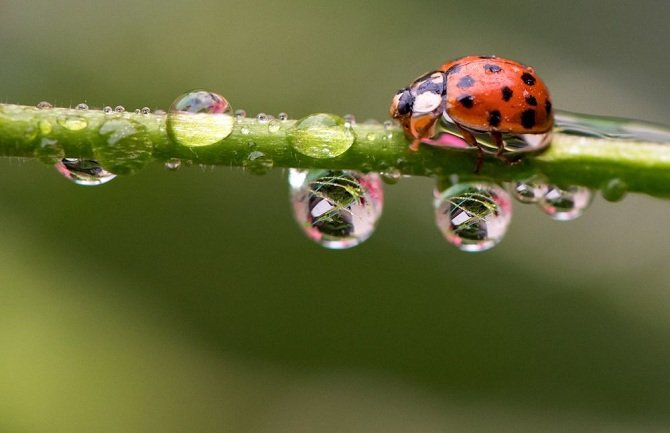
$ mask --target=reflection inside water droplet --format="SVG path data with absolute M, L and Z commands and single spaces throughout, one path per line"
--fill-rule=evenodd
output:
M 383 208 L 383 190 L 381 181 L 378 175 L 374 173 L 364 174 L 356 171 L 342 170 L 320 170 L 306 171 L 291 169 L 289 175 L 291 198 L 295 218 L 308 237 L 326 248 L 335 249 L 342 249 L 354 247 L 369 238 L 374 231 Z
M 593 195 L 590 189 L 582 186 L 570 186 L 566 188 L 560 188 L 554 185 L 550 185 L 547 192 L 538 203 L 542 210 L 556 220 L 561 221 L 566 221 L 575 219 L 582 215 L 583 211 L 590 205 Z
M 172 158 L 167 161 L 166 161 L 164 165 L 166 169 L 173 171 L 174 171 L 178 170 L 181 166 L 182 163 L 180 159 L 174 158 Z
M 548 191 L 549 188 L 544 177 L 538 176 L 534 176 L 534 177 L 512 184 L 512 189 L 514 197 L 521 203 L 536 203 L 542 199 Z
M 110 181 L 116 177 L 116 175 L 107 171 L 100 166 L 96 161 L 92 160 L 73 158 L 64 158 L 55 164 L 55 168 L 65 177 L 70 180 L 79 185 L 91 186 L 100 185 Z
M 436 222 L 438 227 L 448 241 L 462 251 L 473 252 L 488 250 L 500 242 L 506 233 L 512 216 L 512 209 L 511 198 L 507 192 L 497 184 L 485 182 L 468 182 L 455 184 L 438 195 L 434 203 Z
M 353 131 L 350 127 L 346 127 L 344 119 L 338 116 L 331 114 L 320 113 L 308 116 L 298 121 L 289 131 L 287 135 L 289 141 L 295 150 L 304 155 L 314 158 L 323 159 L 336 157 L 344 153 L 351 147 L 354 142 L 355 138 Z
M 166 121 L 168 132 L 173 140 L 182 145 L 191 147 L 208 146 L 219 142 L 231 134 L 233 129 L 235 119 L 232 113 L 232 108 L 228 102 L 223 96 L 204 90 L 193 90 L 180 96 L 174 101 L 169 110 Z

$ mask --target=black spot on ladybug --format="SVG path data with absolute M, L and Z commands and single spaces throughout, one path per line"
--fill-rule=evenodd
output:
M 427 79 L 420 84 L 417 89 L 417 94 L 422 94 L 428 92 L 436 93 L 441 95 L 443 93 L 444 87 L 442 83 L 437 83 L 430 79 Z
M 532 109 L 530 109 L 522 112 L 521 117 L 521 123 L 524 128 L 528 129 L 532 129 L 535 125 L 535 117 L 536 111 Z
M 529 73 L 525 72 L 524 72 L 521 77 L 522 81 L 526 84 L 530 86 L 534 85 L 536 81 L 535 77 Z
M 502 90 L 502 96 L 503 100 L 507 102 L 508 101 L 510 100 L 513 94 L 513 90 L 509 87 L 505 86 Z
M 467 88 L 471 87 L 475 84 L 475 80 L 469 75 L 466 75 L 459 80 L 457 84 L 457 87 L 462 88 Z
M 468 108 L 472 108 L 474 103 L 474 98 L 470 95 L 464 95 L 466 96 L 461 96 L 457 98 L 458 101 L 463 107 Z
M 548 117 L 551 113 L 552 109 L 552 104 L 550 100 L 548 98 L 545 102 L 545 110 Z
M 399 98 L 397 107 L 397 111 L 399 115 L 405 115 L 409 114 L 412 110 L 413 105 L 414 101 L 414 98 L 409 90 L 403 90 Z
M 445 72 L 445 73 L 447 76 L 458 72 L 462 67 L 462 65 L 457 63 L 448 68 Z
M 490 126 L 495 127 L 499 126 L 499 125 L 501 121 L 501 115 L 500 111 L 496 110 L 490 112 L 488 118 L 488 122 Z
M 502 71 L 502 69 L 500 66 L 496 65 L 489 64 L 485 64 L 484 66 L 484 70 L 491 73 L 497 73 Z
M 525 97 L 525 99 L 526 103 L 531 106 L 537 106 L 537 101 L 535 97 L 531 95 L 529 95 Z

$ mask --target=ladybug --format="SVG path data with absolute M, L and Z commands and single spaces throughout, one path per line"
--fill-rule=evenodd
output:
M 456 125 L 464 140 L 470 145 L 478 149 L 477 173 L 483 161 L 483 149 L 475 137 L 475 133 L 489 133 L 497 147 L 496 158 L 510 162 L 503 154 L 504 149 L 503 134 L 540 134 L 549 132 L 553 125 L 552 104 L 547 86 L 535 73 L 534 69 L 512 60 L 494 56 L 468 56 L 444 64 L 437 70 L 424 74 L 394 96 L 390 109 L 390 115 L 399 121 L 408 137 L 412 140 L 410 150 L 417 151 L 422 140 L 433 136 L 440 117 Z

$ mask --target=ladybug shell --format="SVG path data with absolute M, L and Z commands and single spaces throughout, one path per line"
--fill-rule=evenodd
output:
M 445 64 L 439 69 L 446 75 L 446 114 L 457 124 L 476 131 L 485 131 L 509 133 L 542 133 L 548 131 L 553 125 L 552 106 L 549 93 L 545 84 L 534 72 L 532 68 L 511 60 L 495 57 L 486 57 L 468 56 Z

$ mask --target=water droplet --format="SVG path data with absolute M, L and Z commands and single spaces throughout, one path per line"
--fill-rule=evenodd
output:
M 519 202 L 528 204 L 529 203 L 536 203 L 542 199 L 547 193 L 549 188 L 544 177 L 542 176 L 535 176 L 528 179 L 514 183 L 513 186 L 513 195 Z
M 291 198 L 295 219 L 310 239 L 329 249 L 342 249 L 354 247 L 369 238 L 375 229 L 383 208 L 383 190 L 380 178 L 375 173 L 365 174 L 359 172 L 346 170 L 337 171 L 323 170 L 303 171 L 291 169 L 289 176 L 289 183 L 291 187 Z
M 475 252 L 487 250 L 498 244 L 506 233 L 512 217 L 512 207 L 511 198 L 505 190 L 496 184 L 485 182 L 466 182 L 453 185 L 441 193 L 434 202 L 436 222 L 438 227 L 448 241 L 462 251 Z
M 113 110 L 111 106 L 106 106 L 103 108 L 103 112 L 106 114 L 110 114 L 114 111 Z
M 115 107 L 114 110 L 117 113 L 124 113 L 125 111 L 125 107 L 119 105 Z
M 70 180 L 79 185 L 94 186 L 104 184 L 117 176 L 102 168 L 96 161 L 92 160 L 73 158 L 64 158 L 55 164 L 55 168 L 65 177 Z
M 208 146 L 219 142 L 231 134 L 234 126 L 234 119 L 231 106 L 223 96 L 203 90 L 193 90 L 178 97 L 170 107 L 167 119 L 167 129 L 172 139 L 182 145 L 191 147 Z
M 234 116 L 237 121 L 239 121 L 245 119 L 247 115 L 246 111 L 242 109 L 237 109 L 236 111 L 235 109 Z
M 368 134 L 367 132 L 366 138 L 368 141 L 372 141 L 376 140 L 377 137 L 375 133 L 373 132 L 369 132 Z
M 288 114 L 284 112 L 282 112 L 278 114 L 278 119 L 283 122 L 283 121 L 287 121 L 289 118 Z
M 265 113 L 260 113 L 256 116 L 256 120 L 260 123 L 267 123 L 269 119 L 268 120 L 268 115 Z
M 243 161 L 243 167 L 253 174 L 258 175 L 264 175 L 268 173 L 273 167 L 274 163 L 272 159 L 264 153 L 259 151 L 252 151 L 248 156 L 246 160 Z
M 76 106 L 77 111 L 78 110 L 87 110 L 89 109 L 88 105 L 84 103 L 81 103 Z
M 88 125 L 86 118 L 79 116 L 60 116 L 57 120 L 58 124 L 63 127 L 71 131 L 76 131 L 81 130 L 87 127 Z
M 53 130 L 53 125 L 50 121 L 45 119 L 41 119 L 38 123 L 39 130 L 42 135 L 46 135 L 50 134 Z
M 123 118 L 113 118 L 104 122 L 98 132 L 102 136 L 107 138 L 104 142 L 97 141 L 94 150 L 96 160 L 116 174 L 132 174 L 142 168 L 151 160 L 153 152 L 153 144 L 147 134 L 145 126 L 138 122 Z
M 174 158 L 172 158 L 167 161 L 166 161 L 164 165 L 166 169 L 173 171 L 174 171 L 178 170 L 181 166 L 182 163 L 180 159 Z
M 268 131 L 271 133 L 275 133 L 279 131 L 281 127 L 280 121 L 276 120 L 277 119 L 273 119 L 269 121 L 268 126 Z
M 140 109 L 135 109 L 134 112 L 134 114 L 138 115 L 142 113 L 141 112 Z
M 246 126 L 242 126 L 240 130 L 241 134 L 245 135 L 249 135 L 250 133 L 250 129 Z
M 615 178 L 608 181 L 606 185 L 602 189 L 601 194 L 606 201 L 614 202 L 622 200 L 625 196 L 627 192 L 628 188 L 627 184 L 622 180 L 618 178 Z
M 389 169 L 391 170 L 384 171 L 379 173 L 382 180 L 387 184 L 396 184 L 402 178 L 402 174 L 400 170 L 396 169 Z
M 40 101 L 36 106 L 37 108 L 41 110 L 45 109 L 49 109 L 53 108 L 53 106 L 50 102 L 46 101 Z
M 347 151 L 352 145 L 356 137 L 350 127 L 346 129 L 344 119 L 336 115 L 320 113 L 308 116 L 298 121 L 293 128 L 288 131 L 288 138 L 294 149 L 300 153 L 309 157 L 323 159 L 336 157 Z
M 145 115 L 149 115 L 151 113 L 151 109 L 148 107 L 143 107 L 141 110 L 141 114 Z
M 346 114 L 343 116 L 345 123 L 347 123 L 351 126 L 355 126 L 356 124 L 356 120 L 355 115 L 351 114 Z
M 392 130 L 393 126 L 393 122 L 389 120 L 385 120 L 383 124 L 384 130 L 384 135 L 382 138 L 386 140 L 391 140 L 393 137 L 393 132 Z
M 540 201 L 539 204 L 543 211 L 549 215 L 555 220 L 562 221 L 566 221 L 575 219 L 582 215 L 583 211 L 589 206 L 592 200 L 593 194 L 588 188 L 581 186 L 570 186 L 564 189 L 558 187 L 554 185 L 550 185 L 548 191 Z

